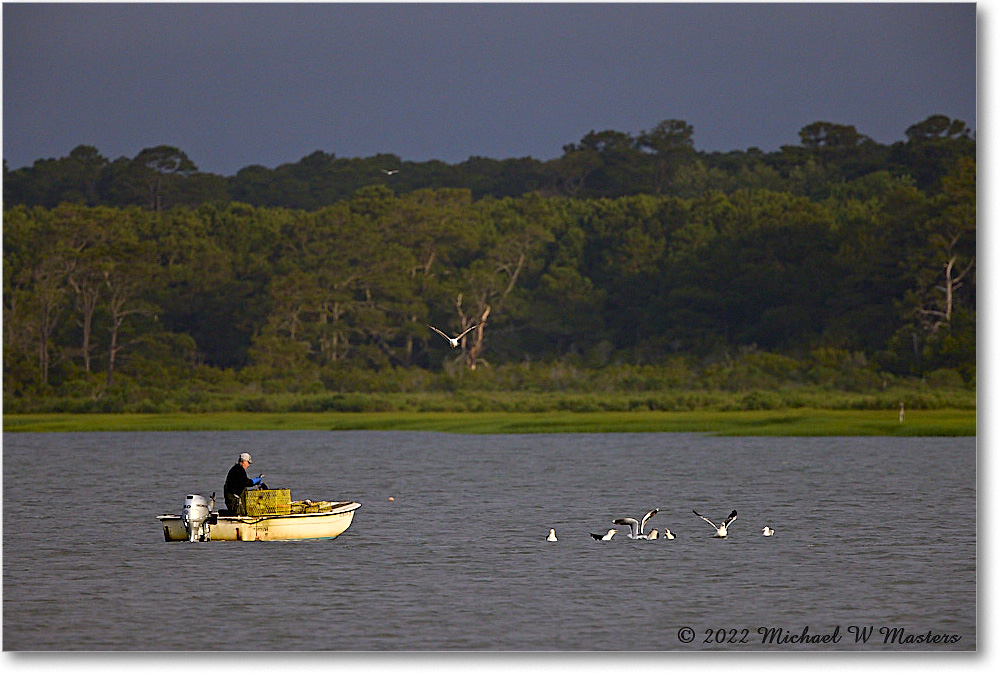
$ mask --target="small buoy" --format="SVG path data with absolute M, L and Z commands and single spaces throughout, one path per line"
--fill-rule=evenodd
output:
M 390 496 L 388 499 L 388 501 L 392 502 L 394 501 L 394 497 Z

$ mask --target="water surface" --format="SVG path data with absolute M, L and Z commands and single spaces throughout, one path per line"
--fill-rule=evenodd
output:
M 5 650 L 200 650 L 208 648 L 276 650 L 968 650 L 976 648 L 975 438 L 715 438 L 691 434 L 566 434 L 471 436 L 420 432 L 313 432 L 4 433 L 3 633 Z M 241 451 L 253 453 L 251 473 L 264 472 L 269 487 L 289 487 L 294 499 L 359 500 L 362 504 L 349 531 L 333 541 L 164 543 L 156 515 L 180 512 L 186 493 L 221 494 L 226 473 Z M 676 540 L 594 542 L 588 533 L 606 531 L 616 516 L 639 517 L 654 506 L 661 509 L 648 526 L 673 530 Z M 759 629 L 781 629 L 782 635 L 839 636 L 837 644 L 764 644 Z M 880 628 L 904 636 L 961 636 L 957 643 L 885 643 Z M 734 508 L 740 513 L 724 541 L 691 511 L 720 520 Z M 223 644 L 198 644 L 202 624 Z M 850 626 L 874 631 L 867 642 L 856 641 Z M 545 542 L 549 527 L 557 529 L 558 543 Z M 760 536 L 764 523 L 776 529 L 775 537 Z M 682 628 L 692 628 L 693 641 L 681 642 Z

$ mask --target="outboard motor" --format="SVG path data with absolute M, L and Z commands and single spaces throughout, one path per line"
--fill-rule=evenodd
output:
M 214 492 L 210 499 L 194 494 L 186 496 L 182 512 L 182 521 L 188 534 L 188 540 L 192 542 L 197 541 L 210 541 L 210 524 L 216 519 L 212 514 L 215 502 Z

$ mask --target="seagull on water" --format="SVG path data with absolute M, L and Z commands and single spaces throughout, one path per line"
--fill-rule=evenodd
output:
M 627 536 L 631 539 L 644 539 L 655 538 L 643 533 L 646 522 L 660 510 L 655 508 L 645 514 L 640 521 L 629 517 L 614 519 L 613 524 L 620 525 L 629 525 L 630 531 Z
M 447 340 L 452 348 L 457 348 L 462 337 L 463 337 L 478 325 L 474 325 L 467 329 L 457 336 L 453 338 L 434 326 L 428 325 L 428 327 L 435 331 Z
M 675 536 L 669 529 L 665 528 L 663 534 L 663 538 L 670 540 L 676 539 L 675 538 Z
M 720 538 L 726 538 L 728 533 L 727 530 L 728 526 L 737 518 L 737 511 L 733 510 L 725 520 L 722 525 L 717 525 L 713 522 L 696 511 L 692 511 L 702 519 L 709 523 L 712 527 L 716 529 L 716 533 L 715 537 Z
M 553 542 L 558 541 L 556 535 L 555 529 L 554 528 L 550 528 L 548 536 L 546 540 L 547 541 Z
M 590 533 L 590 536 L 596 540 L 601 541 L 607 541 L 611 540 L 618 530 L 613 528 L 608 530 L 606 534 L 600 534 Z
M 763 536 L 768 537 L 773 535 L 774 534 L 774 530 L 768 526 L 765 525 L 762 529 Z

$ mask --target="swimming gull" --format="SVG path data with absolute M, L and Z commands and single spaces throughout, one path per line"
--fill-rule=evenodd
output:
M 645 514 L 639 522 L 635 518 L 625 517 L 613 520 L 613 524 L 622 525 L 627 525 L 631 528 L 627 536 L 631 539 L 648 539 L 650 535 L 644 534 L 644 529 L 646 522 L 660 510 L 655 508 Z
M 608 530 L 606 534 L 600 534 L 590 533 L 590 536 L 596 540 L 601 541 L 607 541 L 611 540 L 618 530 L 613 528 Z
M 548 536 L 546 540 L 552 542 L 558 541 L 556 535 L 555 529 L 554 528 L 550 528 Z
M 713 522 L 696 511 L 693 512 L 708 523 L 714 528 L 716 529 L 716 533 L 715 537 L 720 538 L 726 538 L 728 533 L 727 529 L 731 522 L 733 522 L 737 517 L 737 511 L 733 510 L 725 520 L 722 525 L 717 525 Z
M 665 528 L 663 533 L 663 537 L 666 539 L 671 540 L 675 539 L 675 536 L 669 529 Z
M 774 530 L 768 526 L 765 525 L 762 529 L 763 536 L 768 537 L 773 535 L 774 534 Z

